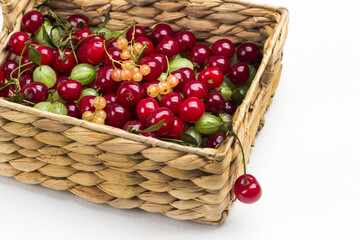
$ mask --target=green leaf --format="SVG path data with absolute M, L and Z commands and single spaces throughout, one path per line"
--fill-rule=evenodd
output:
M 174 143 L 185 146 L 190 146 L 181 140 L 174 139 L 164 138 L 158 138 L 161 140 L 169 142 Z
M 40 53 L 32 47 L 30 47 L 29 50 L 28 55 L 30 60 L 36 64 L 39 65 L 41 65 L 42 58 Z
M 106 25 L 110 19 L 110 8 L 109 8 L 105 16 L 104 22 L 100 25 L 101 26 L 94 31 L 94 32 L 98 32 L 99 31 L 106 26 Z
M 180 136 L 182 141 L 187 144 L 194 146 L 198 146 L 198 143 L 196 139 L 191 135 L 182 131 L 180 131 Z
M 43 38 L 46 42 L 48 44 L 51 46 L 56 48 L 56 47 L 48 33 L 45 27 L 45 25 L 43 25 L 42 28 L 43 34 Z
M 0 91 L 7 87 L 7 86 L 15 84 L 12 82 L 8 82 L 4 84 L 0 87 Z
M 144 130 L 140 131 L 143 132 L 153 132 L 158 130 L 164 125 L 165 121 L 163 118 L 161 121 L 156 124 L 149 127 Z
M 27 98 L 26 97 L 24 94 L 18 94 L 20 95 L 16 95 L 9 98 L 7 100 L 11 102 L 20 103 Z
M 129 131 L 129 132 L 137 135 L 141 135 L 137 129 L 133 128 L 127 130 Z

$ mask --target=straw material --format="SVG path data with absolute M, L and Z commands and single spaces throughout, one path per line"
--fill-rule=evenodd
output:
M 68 190 L 81 197 L 93 202 L 106 203 L 114 207 L 127 209 L 138 208 L 151 212 L 157 212 L 178 220 L 190 220 L 210 224 L 220 224 L 227 216 L 234 197 L 232 190 L 234 182 L 241 173 L 242 159 L 239 146 L 231 136 L 219 149 L 206 149 L 182 146 L 136 135 L 112 127 L 99 125 L 68 117 L 41 111 L 0 99 L 0 174 L 30 184 L 37 184 L 57 190 Z M 263 48 L 263 60 L 243 103 L 237 110 L 234 117 L 233 127 L 244 145 L 246 163 L 257 132 L 264 124 L 264 114 L 270 104 L 281 75 L 282 52 L 287 34 L 288 14 L 286 9 L 272 6 L 255 4 L 237 0 L 183 0 L 171 1 L 137 0 L 133 1 L 115 0 L 61 0 L 0 0 L 4 18 L 4 26 L 0 36 L 0 64 L 11 55 L 6 43 L 12 33 L 20 30 L 20 24 L 23 13 L 35 8 L 46 14 L 51 9 L 57 14 L 63 17 L 76 13 L 87 15 L 93 28 L 104 20 L 104 13 L 111 7 L 111 19 L 106 27 L 113 30 L 123 30 L 135 19 L 141 26 L 150 28 L 161 22 L 169 23 L 176 31 L 187 29 L 195 33 L 196 37 L 209 44 L 220 38 L 228 38 L 237 44 L 246 41 L 254 42 Z

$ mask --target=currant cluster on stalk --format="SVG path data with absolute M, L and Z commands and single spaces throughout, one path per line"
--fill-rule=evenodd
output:
M 103 97 L 98 97 L 100 96 L 93 98 L 93 104 L 95 109 L 94 112 L 90 111 L 91 110 L 86 111 L 82 114 L 82 118 L 83 120 L 99 124 L 105 124 L 105 122 L 107 115 L 103 108 L 105 108 L 107 103 L 105 98 Z

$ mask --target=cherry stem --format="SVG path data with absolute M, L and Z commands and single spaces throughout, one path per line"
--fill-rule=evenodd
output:
M 240 140 L 235 132 L 231 131 L 231 135 L 233 135 L 235 137 L 239 144 L 241 149 L 243 161 L 244 175 L 244 186 L 245 186 L 250 183 L 248 181 L 247 179 L 246 170 L 246 166 L 245 157 L 244 150 L 242 144 Z

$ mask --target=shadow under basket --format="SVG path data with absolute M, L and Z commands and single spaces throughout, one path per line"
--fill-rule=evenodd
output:
M 232 203 L 235 199 L 232 189 L 235 181 L 242 173 L 242 159 L 239 145 L 232 136 L 218 149 L 199 148 L 183 146 L 137 135 L 115 128 L 91 123 L 66 116 L 57 115 L 0 99 L 0 175 L 11 177 L 28 184 L 38 184 L 56 190 L 67 190 L 92 202 L 108 204 L 116 208 L 130 209 L 138 208 L 151 212 L 161 213 L 169 217 L 180 220 L 187 220 L 216 225 L 222 223 L 228 214 Z M 176 31 L 187 29 L 193 32 L 197 38 L 209 45 L 221 38 L 228 38 L 238 46 L 241 42 L 252 41 L 263 48 L 263 57 L 255 78 L 243 102 L 238 108 L 234 116 L 233 127 L 243 144 L 247 163 L 257 132 L 264 124 L 264 114 L 270 104 L 281 75 L 283 48 L 286 39 L 289 16 L 286 8 L 251 3 L 237 0 L 179 0 L 173 1 L 137 0 L 133 1 L 115 0 L 61 0 L 0 0 L 4 19 L 4 24 L 0 37 L 0 65 L 8 58 L 13 58 L 7 45 L 9 38 L 13 32 L 20 31 L 22 15 L 33 9 L 37 9 L 46 15 L 50 9 L 58 15 L 66 18 L 75 13 L 83 14 L 89 18 L 91 27 L 95 27 L 103 22 L 106 13 L 110 7 L 111 18 L 106 27 L 112 30 L 122 31 L 134 20 L 141 26 L 151 29 L 158 23 L 164 22 L 170 25 Z

